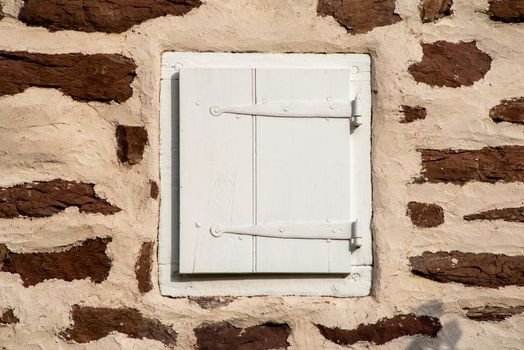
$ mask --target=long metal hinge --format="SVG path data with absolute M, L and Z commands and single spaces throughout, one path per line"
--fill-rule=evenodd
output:
M 342 240 L 347 240 L 351 242 L 352 247 L 359 248 L 362 244 L 362 237 L 358 232 L 357 221 L 352 222 L 324 223 L 313 222 L 314 223 L 276 223 L 251 226 L 241 226 L 223 227 L 219 225 L 215 225 L 210 228 L 210 233 L 215 237 L 219 237 L 225 234 L 247 235 L 251 236 L 262 237 L 289 239 Z
M 234 106 L 212 106 L 209 112 L 214 116 L 220 116 L 225 113 L 239 115 L 260 116 L 290 118 L 345 118 L 351 120 L 352 126 L 357 127 L 362 124 L 361 117 L 360 97 L 356 95 L 355 99 L 349 103 L 345 101 L 336 100 L 327 102 L 299 102 L 271 104 L 242 105 Z

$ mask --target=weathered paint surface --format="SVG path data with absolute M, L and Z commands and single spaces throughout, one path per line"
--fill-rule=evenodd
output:
M 105 12 L 90 6 L 61 13 L 59 1 L 30 1 L 51 6 L 53 11 L 44 12 L 35 7 L 20 12 L 26 0 L 0 0 L 0 70 L 0 84 L 0 188 L 10 189 L 25 184 L 63 179 L 89 185 L 98 198 L 121 210 L 113 215 L 79 213 L 80 204 L 65 205 L 64 194 L 49 206 L 55 215 L 30 218 L 20 216 L 0 219 L 1 253 L 22 260 L 26 266 L 0 273 L 0 338 L 7 349 L 37 350 L 58 349 L 191 349 L 219 344 L 238 344 L 255 339 L 259 348 L 275 345 L 292 349 L 341 349 L 332 339 L 346 340 L 350 331 L 367 330 L 353 348 L 409 349 L 432 348 L 521 349 L 524 324 L 521 262 L 524 244 L 520 216 L 524 176 L 521 104 L 524 70 L 524 46 L 517 41 L 524 36 L 521 1 L 489 0 L 451 1 L 426 1 L 423 14 L 420 1 L 303 0 L 222 0 L 161 2 L 175 11 L 150 14 L 136 8 L 137 0 L 113 1 L 115 12 Z M 148 263 L 141 252 L 142 242 L 156 242 L 159 203 L 153 183 L 159 184 L 159 114 L 161 54 L 166 51 L 362 53 L 371 54 L 373 89 L 374 280 L 372 296 L 359 298 L 293 297 L 166 298 L 159 294 L 156 256 L 151 254 L 151 286 L 138 287 Z M 70 250 L 98 237 L 112 237 L 100 256 L 110 262 L 100 278 L 90 277 L 86 267 L 67 272 L 46 257 L 83 258 Z M 118 160 L 116 125 L 140 126 L 147 130 L 147 144 L 134 148 L 132 167 Z M 407 202 L 438 204 L 445 214 L 445 221 L 434 227 L 416 227 L 405 213 Z M 399 123 L 402 106 L 423 107 L 410 123 Z M 432 320 L 429 328 L 420 328 L 427 323 L 389 323 L 411 313 L 421 320 Z M 198 330 L 212 329 L 215 336 L 204 338 Z M 22 276 L 36 276 L 26 287 Z M 416 270 L 410 265 L 410 258 L 418 258 Z

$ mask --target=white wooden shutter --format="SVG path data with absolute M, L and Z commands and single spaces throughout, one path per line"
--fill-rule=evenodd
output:
M 311 114 L 336 111 L 350 104 L 350 71 L 345 69 L 225 69 L 188 68 L 180 70 L 180 273 L 348 273 L 351 269 L 350 229 L 353 218 L 351 214 L 351 173 L 350 118 L 311 118 Z

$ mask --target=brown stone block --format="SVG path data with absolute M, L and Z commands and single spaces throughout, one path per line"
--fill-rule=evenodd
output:
M 425 252 L 420 256 L 410 257 L 412 272 L 417 275 L 436 281 L 445 283 L 452 282 L 456 282 L 471 286 L 495 288 L 512 285 L 520 286 L 524 286 L 524 256 L 509 256 L 502 254 L 480 253 L 466 253 L 458 251 L 446 252 Z
M 322 325 L 316 325 L 325 338 L 339 345 L 351 345 L 358 342 L 370 342 L 379 345 L 384 344 L 394 339 L 405 336 L 422 335 L 435 338 L 442 327 L 440 322 L 437 318 L 426 316 L 420 316 L 412 314 L 397 315 L 391 318 L 383 318 L 374 324 L 361 324 L 355 329 L 330 328 Z
M 204 309 L 215 309 L 227 306 L 236 299 L 234 297 L 224 296 L 200 296 L 198 297 L 188 297 L 189 301 L 197 304 Z
M 80 212 L 91 213 L 100 213 L 106 215 L 111 215 L 120 211 L 118 207 L 112 205 L 105 200 L 98 197 L 94 190 L 94 185 L 58 179 L 45 182 L 36 182 L 9 187 L 0 188 L 0 218 L 33 217 L 44 217 L 51 216 L 58 213 L 71 206 L 78 207 Z
M 407 207 L 408 207 L 406 214 L 410 217 L 412 223 L 417 226 L 425 228 L 438 226 L 444 223 L 444 213 L 443 209 L 439 205 L 430 203 L 409 202 Z
M 489 115 L 492 120 L 497 123 L 502 122 L 506 122 L 518 124 L 524 124 L 524 97 L 516 97 L 518 98 L 506 99 L 502 100 L 498 105 L 490 109 Z
M 227 350 L 234 349 L 257 350 L 263 350 L 287 348 L 290 344 L 286 341 L 292 331 L 287 324 L 278 324 L 268 323 L 241 329 L 227 323 L 220 323 L 216 324 L 204 324 L 193 330 L 197 339 L 197 346 L 199 350 Z
M 442 150 L 424 149 L 420 150 L 422 166 L 421 177 L 415 180 L 418 183 L 428 182 L 435 183 L 443 182 L 446 183 L 453 183 L 461 185 L 471 181 L 476 181 L 492 183 L 499 182 L 520 182 L 524 181 L 524 146 L 501 146 L 499 147 L 487 147 L 476 150 Z
M 140 293 L 144 294 L 152 290 L 153 287 L 151 279 L 152 258 L 154 253 L 154 242 L 145 242 L 142 243 L 139 255 L 135 265 L 135 270 L 136 278 L 138 282 L 138 288 Z
M 475 220 L 503 220 L 509 222 L 524 222 L 524 207 L 517 207 L 515 208 L 506 208 L 496 209 L 485 211 L 478 213 L 464 216 L 464 220 L 470 221 Z
M 95 54 L 91 55 L 75 54 L 49 54 L 0 51 L 0 96 L 21 93 L 30 87 L 55 88 L 78 101 L 125 102 L 132 94 L 131 84 L 134 79 L 136 66 L 133 61 L 123 56 L 115 54 Z
M 25 0 L 19 15 L 20 20 L 30 26 L 42 26 L 54 31 L 65 29 L 89 32 L 96 32 L 121 33 L 135 25 L 153 18 L 169 15 L 175 15 L 180 16 L 201 5 L 201 0 L 84 0 L 80 1 L 46 0 Z
M 516 22 L 514 23 L 524 22 L 524 0 L 489 0 L 489 5 L 488 14 L 492 20 L 506 22 Z
M 446 87 L 451 87 L 470 86 L 477 81 L 484 77 L 491 67 L 491 57 L 477 48 L 475 42 L 462 42 L 454 43 L 443 41 L 438 41 L 433 43 L 426 43 L 422 44 L 423 56 L 421 61 L 412 65 L 408 68 L 409 73 L 414 77 L 415 81 L 433 86 Z
M 17 323 L 20 321 L 19 320 L 14 314 L 12 309 L 7 309 L 0 314 L 0 325 L 13 324 Z
M 148 137 L 147 132 L 144 127 L 138 126 L 117 125 L 116 134 L 118 148 L 117 149 L 117 155 L 120 162 L 132 165 L 139 163 L 142 160 L 145 147 L 148 142 Z
M 466 312 L 466 317 L 473 320 L 478 321 L 491 321 L 498 322 L 506 319 L 513 316 L 524 312 L 524 306 L 515 306 L 511 307 L 507 306 L 492 306 L 488 305 L 484 306 L 469 308 L 465 308 Z
M 401 21 L 400 16 L 395 13 L 395 0 L 369 0 L 365 1 L 357 0 L 319 0 L 317 9 L 317 13 L 322 16 L 333 16 L 350 34 L 357 34 L 369 32 L 374 28 L 393 24 Z
M 403 113 L 403 117 L 400 121 L 400 123 L 411 123 L 417 120 L 421 120 L 426 118 L 427 114 L 426 108 L 419 106 L 412 106 L 402 105 L 401 113 Z
M 107 256 L 106 251 L 107 244 L 111 242 L 111 238 L 98 238 L 84 241 L 82 245 L 73 247 L 65 251 L 56 252 L 15 253 L 8 250 L 5 246 L 0 244 L 0 271 L 19 274 L 25 287 L 35 285 L 49 279 L 61 279 L 67 281 L 90 278 L 93 283 L 102 283 L 108 276 L 111 266 L 111 259 Z
M 421 0 L 421 18 L 422 22 L 426 23 L 431 22 L 435 22 L 444 17 L 449 16 L 453 13 L 451 9 L 453 2 L 452 0 Z
M 159 321 L 155 319 L 145 318 L 138 310 L 127 308 L 118 308 L 90 307 L 74 305 L 71 314 L 73 325 L 60 334 L 63 338 L 79 343 L 86 343 L 100 339 L 108 335 L 112 332 L 118 332 L 126 335 L 131 338 L 140 339 L 151 339 L 161 342 L 167 346 L 172 347 L 176 345 L 177 333 L 170 327 L 163 324 Z
M 159 194 L 159 189 L 158 185 L 155 181 L 151 180 L 150 181 L 150 197 L 154 199 L 157 199 Z

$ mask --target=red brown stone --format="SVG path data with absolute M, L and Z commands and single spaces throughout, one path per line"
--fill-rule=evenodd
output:
M 480 253 L 467 253 L 458 251 L 446 252 L 425 252 L 420 256 L 410 258 L 412 273 L 441 283 L 456 282 L 469 286 L 477 286 L 482 287 L 495 288 L 512 285 L 520 286 L 524 286 L 524 256 L 509 256 L 502 254 Z
M 501 321 L 518 314 L 524 313 L 524 306 L 515 306 L 511 307 L 507 306 L 502 307 L 500 306 L 492 306 L 488 305 L 484 306 L 470 308 L 466 308 L 466 317 L 473 320 L 478 321 L 490 321 L 497 322 Z
M 435 227 L 441 225 L 444 221 L 444 213 L 443 209 L 439 205 L 430 203 L 409 202 L 407 207 L 408 207 L 406 215 L 410 217 L 412 223 L 417 226 L 424 228 Z
M 0 314 L 0 325 L 13 324 L 17 323 L 20 321 L 19 320 L 14 314 L 12 309 L 7 309 Z
M 25 0 L 19 15 L 20 20 L 30 26 L 43 26 L 53 31 L 67 29 L 88 32 L 96 32 L 121 33 L 135 25 L 153 18 L 169 15 L 180 16 L 201 5 L 201 0 L 72 0 Z
M 158 184 L 154 181 L 150 180 L 150 194 L 151 198 L 156 199 L 158 198 L 159 193 L 159 189 Z
M 317 9 L 317 13 L 322 16 L 331 16 L 351 34 L 357 34 L 369 32 L 374 28 L 390 25 L 401 21 L 400 16 L 395 13 L 395 0 L 369 0 L 365 1 L 357 0 L 319 0 Z
M 93 283 L 102 283 L 107 277 L 111 267 L 111 259 L 107 256 L 106 251 L 107 244 L 111 242 L 111 238 L 98 238 L 84 241 L 82 245 L 73 247 L 65 251 L 55 252 L 17 253 L 9 251 L 5 245 L 0 244 L 0 271 L 7 272 L 20 275 L 23 283 L 24 287 L 35 285 L 49 279 L 61 279 L 66 281 L 70 281 L 89 278 Z
M 73 325 L 61 333 L 63 338 L 79 343 L 86 343 L 100 339 L 107 336 L 112 332 L 118 332 L 126 335 L 131 338 L 138 339 L 151 339 L 161 342 L 167 346 L 172 347 L 176 345 L 177 333 L 170 327 L 163 324 L 159 321 L 155 319 L 146 318 L 137 310 L 129 308 L 118 308 L 90 307 L 74 305 L 71 314 Z
M 524 222 L 524 207 L 517 207 L 515 208 L 508 208 L 494 209 L 464 216 L 464 220 L 470 221 L 475 220 L 503 220 L 509 222 Z
M 235 300 L 235 297 L 209 296 L 202 296 L 200 297 L 189 297 L 188 300 L 197 304 L 204 309 L 216 309 L 221 307 L 225 307 Z
M 384 344 L 394 339 L 405 336 L 422 335 L 435 338 L 442 327 L 439 319 L 427 316 L 420 316 L 412 314 L 397 315 L 391 318 L 383 318 L 373 324 L 361 324 L 355 329 L 342 329 L 337 327 L 331 328 L 321 325 L 316 325 L 322 335 L 327 339 L 337 344 L 346 346 L 359 342 L 368 342 L 380 345 Z
M 426 23 L 431 22 L 435 22 L 444 17 L 449 16 L 453 13 L 451 9 L 453 2 L 452 0 L 422 0 L 421 5 L 421 18 L 422 22 Z
M 524 97 L 516 97 L 518 98 L 506 99 L 501 101 L 498 105 L 494 107 L 490 110 L 489 115 L 492 120 L 497 123 L 502 122 L 506 122 L 518 124 L 524 124 Z
M 402 106 L 401 112 L 403 113 L 403 117 L 400 121 L 400 123 L 411 123 L 417 120 L 421 120 L 426 118 L 427 114 L 426 108 L 419 106 L 412 106 L 402 105 L 401 108 Z
M 462 42 L 454 43 L 443 41 L 438 41 L 433 43 L 422 43 L 423 55 L 421 62 L 413 64 L 408 68 L 409 73 L 414 77 L 415 81 L 433 86 L 444 87 L 451 87 L 470 86 L 484 77 L 491 67 L 491 57 L 477 48 L 475 42 Z
M 139 256 L 135 265 L 135 270 L 136 278 L 138 282 L 138 288 L 140 293 L 143 294 L 148 292 L 152 290 L 153 286 L 151 279 L 152 258 L 154 253 L 154 246 L 153 242 L 144 242 L 141 246 Z
M 142 160 L 145 147 L 148 142 L 148 137 L 147 132 L 144 127 L 138 126 L 134 126 L 118 125 L 116 131 L 117 145 L 118 143 L 117 154 L 119 161 L 131 165 L 139 163 Z
M 278 324 L 268 323 L 243 329 L 234 326 L 227 323 L 220 323 L 216 324 L 204 324 L 193 330 L 197 339 L 197 348 L 200 350 L 228 350 L 232 349 L 253 350 L 263 350 L 287 348 L 290 344 L 286 341 L 291 332 L 290 327 L 286 324 Z
M 499 147 L 487 147 L 476 150 L 442 150 L 426 149 L 418 150 L 421 154 L 422 168 L 421 177 L 416 180 L 417 183 L 429 182 L 433 183 L 446 182 L 462 185 L 471 181 L 476 181 L 492 183 L 499 182 L 520 182 L 524 181 L 524 146 L 501 146 Z
M 489 0 L 489 5 L 488 14 L 492 20 L 504 22 L 516 22 L 514 23 L 524 22 L 524 0 Z
M 115 54 L 95 54 L 91 55 L 77 54 L 50 54 L 0 51 L 0 96 L 21 93 L 30 87 L 55 88 L 78 101 L 125 102 L 132 94 L 131 83 L 134 79 L 136 66 L 133 61 L 123 56 Z
M 105 200 L 98 197 L 94 190 L 94 185 L 58 179 L 53 181 L 28 183 L 10 187 L 0 188 L 0 218 L 33 217 L 47 217 L 58 213 L 71 206 L 78 207 L 80 212 L 89 213 L 100 213 L 106 215 L 111 215 L 120 211 L 118 207 L 112 205 Z

